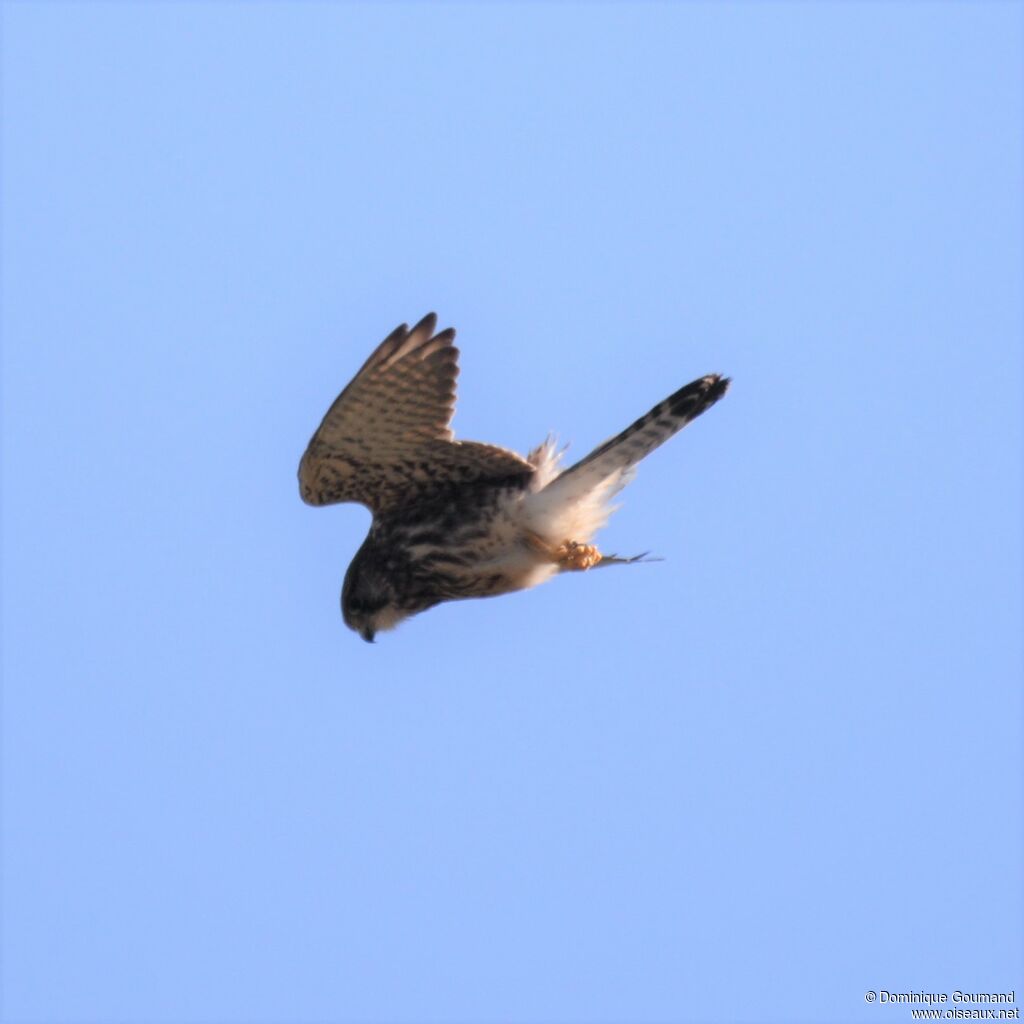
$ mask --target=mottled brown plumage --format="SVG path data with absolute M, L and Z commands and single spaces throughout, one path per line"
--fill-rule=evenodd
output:
M 518 454 L 494 445 L 455 441 L 449 425 L 454 411 L 458 352 L 453 343 L 455 331 L 450 328 L 435 335 L 436 314 L 428 314 L 411 331 L 403 323 L 384 340 L 329 409 L 301 461 L 299 475 L 303 499 L 314 506 L 352 501 L 367 505 L 376 515 L 401 506 L 437 484 L 460 483 L 529 474 L 533 468 Z
M 564 473 L 559 471 L 559 456 L 550 440 L 524 457 L 500 446 L 455 441 L 449 424 L 454 410 L 458 351 L 450 328 L 435 335 L 436 316 L 431 313 L 410 330 L 403 324 L 384 340 L 329 409 L 299 464 L 301 498 L 313 506 L 352 501 L 366 505 L 375 516 L 368 536 L 348 569 L 341 596 L 344 621 L 368 640 L 407 617 L 445 600 L 496 595 L 536 585 L 558 572 L 633 561 L 602 555 L 588 542 L 610 513 L 609 499 L 630 479 L 635 463 L 718 400 L 728 388 L 729 380 L 713 374 L 688 384 Z

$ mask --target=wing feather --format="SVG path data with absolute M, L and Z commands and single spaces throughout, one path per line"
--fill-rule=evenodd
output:
M 410 330 L 404 323 L 385 338 L 330 407 L 301 460 L 299 470 L 300 492 L 307 504 L 320 505 L 351 501 L 362 503 L 377 513 L 425 489 L 453 482 L 463 483 L 532 473 L 531 465 L 516 453 L 500 447 L 472 442 L 456 442 L 450 426 L 455 405 L 459 350 L 454 346 L 455 331 L 450 328 L 435 334 L 436 314 L 430 313 Z

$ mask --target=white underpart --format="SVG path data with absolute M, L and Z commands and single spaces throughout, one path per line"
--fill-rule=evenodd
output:
M 615 469 L 611 474 L 595 482 L 581 474 L 578 485 L 572 485 L 570 478 L 564 487 L 548 488 L 549 484 L 559 477 L 562 451 L 556 450 L 555 444 L 550 438 L 528 455 L 529 461 L 537 467 L 531 491 L 522 501 L 521 511 L 524 527 L 540 536 L 546 542 L 556 547 L 566 542 L 589 543 L 617 508 L 611 501 L 634 476 L 634 467 Z
M 633 476 L 633 468 L 617 468 L 600 480 L 581 474 L 566 478 L 561 486 L 550 487 L 561 475 L 561 453 L 550 438 L 526 456 L 535 470 L 528 493 L 511 490 L 489 525 L 489 535 L 485 546 L 478 550 L 478 558 L 467 572 L 474 576 L 482 572 L 499 572 L 508 583 L 500 593 L 529 588 L 549 580 L 565 567 L 559 563 L 558 549 L 568 542 L 589 543 L 617 508 L 610 501 Z M 414 545 L 409 550 L 415 558 L 427 558 L 436 550 L 433 544 Z M 396 623 L 381 623 L 378 628 L 385 629 Z

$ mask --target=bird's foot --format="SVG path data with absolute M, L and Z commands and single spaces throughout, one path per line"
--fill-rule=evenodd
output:
M 566 541 L 555 550 L 555 561 L 563 571 L 584 570 L 594 567 L 602 561 L 602 556 L 595 545 L 583 544 L 573 541 Z

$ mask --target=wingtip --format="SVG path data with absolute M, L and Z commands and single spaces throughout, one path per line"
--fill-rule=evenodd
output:
M 453 327 L 448 327 L 440 331 L 436 331 L 438 318 L 437 313 L 432 311 L 428 313 L 415 325 L 409 335 L 418 337 L 422 334 L 424 340 L 429 341 L 438 340 L 445 344 L 450 344 L 457 334 Z
M 414 327 L 411 333 L 416 334 L 423 333 L 429 338 L 433 336 L 437 320 L 437 314 L 433 312 L 428 312 Z

